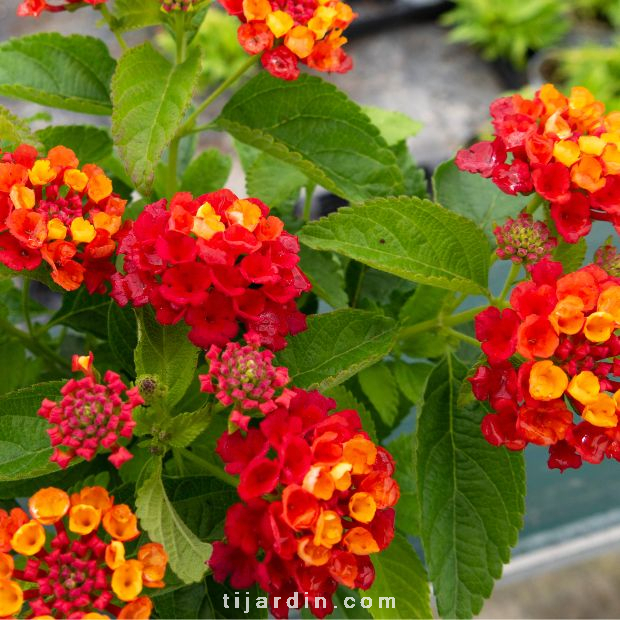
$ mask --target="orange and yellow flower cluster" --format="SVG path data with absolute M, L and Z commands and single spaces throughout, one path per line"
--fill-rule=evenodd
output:
M 88 164 L 79 169 L 79 161 L 72 150 L 60 145 L 51 149 L 45 157 L 39 157 L 33 146 L 21 145 L 13 153 L 4 153 L 0 159 L 0 262 L 13 270 L 34 270 L 44 261 L 50 266 L 52 279 L 64 289 L 70 291 L 79 288 L 83 282 L 91 293 L 105 291 L 105 284 L 115 271 L 114 254 L 122 226 L 121 221 L 126 202 L 113 193 L 112 182 L 97 165 Z
M 342 49 L 347 40 L 342 34 L 356 16 L 349 5 L 338 0 L 219 0 L 230 14 L 238 16 L 243 23 L 238 30 L 238 38 L 245 51 L 252 55 L 263 53 L 261 61 L 266 70 L 276 77 L 287 80 L 295 80 L 299 75 L 299 61 L 320 72 L 348 72 L 352 67 L 352 61 Z
M 463 170 L 490 178 L 504 192 L 510 194 L 529 194 L 534 191 L 551 204 L 551 214 L 558 231 L 567 242 L 574 243 L 590 231 L 593 220 L 610 221 L 620 231 L 620 112 L 605 113 L 604 106 L 584 87 L 574 87 L 569 97 L 564 96 L 552 84 L 545 84 L 531 100 L 518 95 L 495 100 L 490 107 L 496 139 L 477 143 L 468 149 L 461 150 L 456 157 L 456 164 Z
M 135 559 L 126 559 L 125 543 L 139 537 L 137 518 L 125 504 L 114 504 L 114 500 L 103 487 L 86 487 L 70 496 L 62 490 L 52 487 L 42 489 L 33 495 L 28 502 L 30 516 L 20 508 L 15 508 L 9 513 L 0 510 L 0 616 L 4 617 L 69 618 L 107 619 L 112 615 L 121 619 L 145 619 L 150 617 L 152 606 L 150 598 L 141 595 L 144 587 L 162 588 L 168 559 L 163 547 L 155 542 L 140 546 Z M 105 541 L 100 528 L 106 533 Z
M 599 464 L 605 457 L 620 460 L 620 382 L 614 378 L 620 376 L 620 338 L 616 333 L 620 325 L 620 279 L 611 276 L 595 264 L 563 276 L 561 264 L 545 260 L 531 268 L 532 280 L 519 284 L 510 296 L 511 307 L 502 311 L 492 306 L 476 317 L 476 333 L 489 364 L 480 366 L 470 380 L 476 399 L 489 402 L 493 411 L 483 419 L 482 432 L 490 443 L 519 451 L 529 443 L 550 447 L 550 468 L 580 467 L 582 460 Z M 526 361 L 515 362 L 515 353 Z

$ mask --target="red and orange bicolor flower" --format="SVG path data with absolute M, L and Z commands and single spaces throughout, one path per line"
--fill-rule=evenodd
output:
M 50 2 L 46 0 L 23 0 L 17 10 L 17 16 L 32 16 L 37 17 L 44 12 L 61 12 L 69 9 L 73 9 L 88 5 L 95 6 L 105 3 L 108 0 L 60 0 L 60 3 Z
M 0 158 L 0 262 L 16 271 L 36 269 L 44 261 L 48 264 L 54 281 L 65 290 L 72 291 L 85 284 L 89 292 L 104 292 L 106 283 L 115 271 L 114 262 L 115 251 L 122 227 L 121 219 L 127 202 L 114 194 L 111 181 L 99 167 L 89 163 L 81 168 L 74 151 L 62 146 L 54 147 L 41 159 L 34 148 L 22 144 L 13 153 L 4 153 Z
M 111 615 L 120 618 L 145 619 L 151 617 L 152 601 L 141 593 L 145 587 L 162 588 L 167 565 L 167 555 L 162 546 L 156 543 L 149 543 L 139 548 L 136 559 L 127 559 L 125 543 L 136 539 L 140 533 L 136 516 L 125 504 L 115 504 L 104 487 L 86 487 L 70 496 L 59 488 L 43 488 L 33 495 L 28 502 L 29 515 L 18 507 L 9 514 L 0 510 L 0 617 L 90 618 L 107 618 Z

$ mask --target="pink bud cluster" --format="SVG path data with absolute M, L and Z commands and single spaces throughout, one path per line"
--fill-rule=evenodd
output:
M 515 263 L 535 264 L 546 257 L 550 257 L 552 251 L 557 245 L 557 239 L 551 236 L 547 225 L 540 221 L 534 221 L 532 215 L 525 213 L 521 213 L 516 220 L 510 218 L 501 226 L 497 226 L 494 231 L 498 247 L 497 256 L 503 260 L 511 260 Z
M 608 244 L 597 249 L 594 258 L 594 262 L 613 277 L 620 277 L 620 255 L 618 252 L 617 248 Z
M 80 380 L 70 379 L 61 390 L 62 400 L 58 403 L 45 398 L 38 413 L 52 425 L 48 431 L 54 451 L 51 460 L 57 462 L 60 467 L 65 468 L 76 457 L 81 457 L 88 461 L 92 460 L 100 448 L 111 450 L 110 461 L 117 469 L 134 455 L 118 443 L 120 438 L 128 438 L 132 436 L 135 425 L 132 414 L 134 408 L 145 403 L 136 388 L 127 389 L 117 373 L 106 371 L 103 384 L 97 383 L 93 375 L 89 374 Z
M 228 342 L 224 348 L 212 345 L 206 356 L 210 362 L 209 373 L 200 376 L 202 391 L 214 394 L 220 403 L 225 406 L 235 405 L 230 421 L 246 431 L 251 417 L 242 413 L 257 410 L 264 415 L 274 411 L 278 405 L 277 392 L 290 381 L 287 368 L 273 366 L 274 354 L 268 350 L 259 350 L 260 339 L 250 332 L 244 336 L 247 344 L 243 346 L 236 342 Z
M 168 13 L 175 11 L 182 11 L 186 12 L 191 10 L 194 4 L 194 0 L 161 0 L 161 6 L 162 10 Z

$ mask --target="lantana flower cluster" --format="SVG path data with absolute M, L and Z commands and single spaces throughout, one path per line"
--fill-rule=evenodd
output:
M 106 3 L 107 0 L 62 0 L 58 3 L 52 1 L 51 3 L 46 0 L 23 0 L 17 8 L 17 16 L 32 16 L 37 17 L 44 12 L 59 12 L 73 9 L 88 5 L 95 6 Z
M 275 617 L 287 617 L 288 609 L 273 604 L 273 597 L 296 597 L 302 606 L 306 601 L 317 618 L 333 612 L 332 596 L 340 583 L 351 588 L 367 589 L 373 584 L 375 573 L 370 556 L 386 548 L 394 536 L 394 506 L 399 498 L 399 487 L 393 478 L 394 462 L 387 450 L 374 444 L 362 429 L 358 413 L 352 409 L 329 414 L 336 406 L 336 402 L 318 393 L 294 388 L 278 399 L 278 407 L 246 431 L 226 432 L 218 442 L 216 451 L 224 461 L 226 472 L 239 476 L 238 492 L 242 501 L 229 507 L 224 528 L 227 542 L 216 542 L 209 564 L 216 580 L 223 581 L 228 577 L 233 588 L 247 588 L 256 582 L 269 594 L 271 611 Z
M 529 100 L 517 94 L 495 100 L 490 106 L 495 140 L 479 142 L 457 154 L 456 163 L 460 169 L 489 178 L 504 192 L 511 195 L 536 193 L 551 204 L 551 215 L 558 231 L 567 242 L 574 243 L 590 231 L 593 220 L 610 221 L 620 231 L 620 112 L 605 114 L 604 105 L 582 86 L 573 88 L 569 97 L 564 96 L 552 84 L 546 84 Z
M 152 601 L 141 593 L 144 588 L 163 588 L 168 556 L 159 543 L 148 543 L 139 548 L 135 559 L 126 558 L 125 543 L 136 539 L 140 533 L 136 517 L 127 505 L 117 504 L 104 487 L 86 487 L 70 496 L 65 491 L 52 487 L 40 489 L 28 501 L 29 515 L 20 508 L 0 512 L 0 617 L 108 618 L 112 616 L 121 619 L 148 619 L 152 610 Z
M 292 80 L 298 79 L 300 61 L 316 71 L 345 73 L 353 68 L 352 60 L 341 48 L 348 41 L 342 34 L 356 16 L 349 5 L 338 0 L 219 0 L 225 9 L 243 22 L 238 31 L 239 42 L 247 53 L 254 55 L 262 53 L 261 61 L 265 69 L 277 78 Z
M 496 255 L 503 260 L 510 260 L 516 264 L 532 265 L 546 258 L 550 258 L 553 250 L 557 245 L 557 239 L 551 235 L 548 227 L 543 221 L 534 221 L 532 215 L 527 213 L 520 213 L 516 220 L 509 217 L 503 225 L 495 227 L 494 232 L 497 244 Z
M 605 457 L 620 460 L 620 383 L 612 378 L 620 376 L 620 339 L 616 333 L 620 323 L 620 278 L 611 276 L 597 265 L 589 265 L 575 272 L 563 275 L 561 263 L 544 260 L 531 268 L 532 279 L 516 286 L 510 298 L 510 307 L 503 310 L 491 307 L 479 314 L 475 321 L 476 334 L 488 362 L 478 367 L 470 381 L 476 398 L 481 401 L 488 401 L 492 410 L 482 421 L 482 433 L 492 445 L 503 445 L 513 450 L 522 450 L 529 443 L 549 447 L 549 468 L 581 467 L 582 460 L 599 464 Z
M 284 231 L 282 220 L 269 214 L 269 208 L 256 198 L 240 199 L 227 189 L 195 198 L 187 193 L 175 194 L 168 207 L 166 199 L 146 206 L 120 245 L 119 250 L 124 256 L 124 275 L 114 274 L 112 295 L 120 305 L 153 306 L 159 323 L 170 324 L 183 320 L 191 327 L 189 339 L 199 347 L 223 346 L 238 335 L 240 326 L 258 335 L 261 344 L 275 350 L 283 348 L 286 344 L 285 336 L 305 330 L 305 316 L 296 308 L 295 299 L 310 288 L 309 282 L 298 266 L 299 243 L 296 237 Z
M 15 271 L 37 269 L 44 260 L 49 266 L 53 280 L 65 290 L 72 291 L 84 283 L 89 292 L 103 292 L 107 281 L 115 271 L 114 254 L 122 227 L 121 219 L 127 202 L 113 193 L 112 182 L 97 165 L 88 164 L 79 169 L 79 161 L 73 151 L 63 146 L 54 147 L 43 157 L 38 156 L 36 149 L 27 145 L 20 145 L 13 153 L 4 153 L 0 158 L 0 262 Z
M 54 450 L 50 460 L 55 462 L 62 468 L 67 467 L 74 458 L 81 457 L 88 461 L 92 460 L 100 450 L 111 451 L 109 461 L 117 468 L 134 456 L 118 440 L 131 440 L 136 423 L 132 416 L 133 409 L 145 403 L 137 387 L 128 389 L 117 373 L 109 370 L 104 375 L 103 384 L 96 380 L 93 365 L 93 356 L 91 352 L 90 356 L 73 357 L 73 370 L 82 372 L 86 375 L 79 380 L 71 379 L 61 388 L 62 398 L 58 403 L 44 398 L 38 413 L 52 425 L 48 432 Z

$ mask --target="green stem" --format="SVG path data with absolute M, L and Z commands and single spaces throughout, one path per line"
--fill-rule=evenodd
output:
M 198 456 L 195 453 L 183 447 L 180 451 L 181 455 L 188 460 L 201 467 L 212 476 L 236 488 L 239 483 L 237 479 L 224 471 L 212 463 Z
M 447 333 L 472 346 L 479 349 L 481 347 L 481 343 L 476 339 L 470 336 L 451 328 L 447 328 Z
M 468 322 L 474 319 L 476 315 L 487 308 L 489 306 L 481 306 L 466 311 L 445 317 L 441 315 L 433 319 L 421 322 L 411 326 L 401 328 L 399 335 L 399 340 L 407 339 L 422 332 L 439 327 L 450 327 Z
M 100 11 L 104 19 L 110 28 L 116 39 L 122 51 L 125 52 L 128 48 L 128 47 L 121 34 L 115 29 L 114 29 L 112 24 L 113 20 L 112 16 L 109 11 L 105 3 L 100 5 Z
M 22 311 L 27 327 L 29 336 L 34 339 L 34 330 L 30 312 L 30 280 L 24 277 L 22 287 Z
M 525 212 L 529 214 L 534 214 L 539 207 L 539 206 L 543 204 L 544 200 L 540 195 L 534 193 L 534 195 L 526 207 Z
M 70 369 L 71 365 L 68 361 L 49 348 L 44 344 L 29 334 L 19 329 L 6 319 L 0 316 L 0 331 L 4 332 L 5 334 L 18 340 L 30 351 L 34 354 L 42 357 L 64 369 Z
M 256 55 L 249 57 L 243 65 L 223 82 L 197 107 L 180 129 L 177 135 L 183 136 L 193 132 L 195 122 L 202 113 L 230 87 L 235 83 L 251 68 L 255 65 L 260 55 Z
M 362 263 L 361 268 L 357 282 L 355 291 L 353 297 L 351 301 L 351 307 L 354 308 L 356 307 L 359 301 L 364 280 L 368 269 L 367 265 L 363 264 Z
M 183 477 L 186 475 L 183 461 L 182 457 L 177 450 L 172 449 L 172 453 L 173 459 L 179 472 L 179 476 Z
M 186 43 L 185 20 L 186 15 L 183 11 L 176 14 L 175 29 L 176 51 L 176 65 L 181 64 L 185 61 L 187 48 Z
M 521 264 L 513 263 L 502 290 L 497 300 L 501 302 L 505 300 L 512 286 L 516 280 L 520 272 L 521 268 Z
M 303 213 L 303 221 L 306 223 L 310 221 L 313 198 L 316 185 L 315 183 L 310 182 L 306 185 L 305 192 L 305 197 Z
M 167 193 L 170 198 L 174 195 L 177 190 L 178 155 L 179 153 L 180 138 L 176 137 L 172 141 L 169 148 L 168 163 L 168 170 Z

